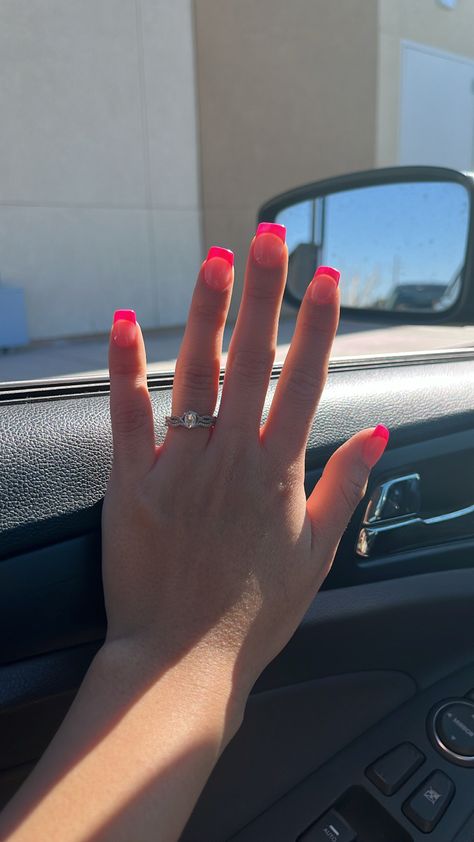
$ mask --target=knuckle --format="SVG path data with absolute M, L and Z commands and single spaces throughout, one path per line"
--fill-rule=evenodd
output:
M 324 307 L 304 307 L 301 313 L 298 325 L 298 329 L 304 334 L 311 336 L 316 332 L 323 338 L 329 340 L 333 338 L 335 332 L 336 326 L 333 319 L 328 319 L 328 314 L 325 312 Z
M 303 486 L 301 477 L 298 472 L 294 472 L 289 469 L 285 472 L 281 474 L 280 478 L 276 484 L 273 480 L 268 482 L 267 486 L 268 490 L 268 494 L 274 497 L 278 501 L 278 505 L 286 507 L 291 506 L 293 502 Z
M 140 377 L 140 368 L 134 355 L 130 354 L 122 354 L 119 358 L 115 357 L 111 362 L 110 369 L 110 375 L 116 382 L 123 383 L 128 383 L 136 378 Z
M 274 349 L 262 350 L 243 349 L 236 352 L 231 363 L 231 369 L 232 375 L 247 385 L 252 385 L 259 386 L 266 381 L 271 371 L 275 355 Z
M 350 516 L 365 496 L 367 481 L 361 470 L 361 473 L 348 474 L 340 480 L 339 489 L 341 494 Z
M 306 404 L 313 401 L 319 394 L 324 384 L 325 376 L 322 372 L 313 372 L 309 369 L 300 367 L 295 367 L 292 371 L 287 386 L 287 390 L 290 400 Z
M 223 306 L 219 297 L 215 296 L 212 301 L 210 300 L 199 300 L 195 301 L 193 309 L 193 314 L 200 323 L 214 327 L 222 321 L 223 317 Z
M 214 390 L 219 368 L 219 362 L 201 362 L 194 360 L 183 365 L 179 371 L 179 377 L 180 385 L 184 392 L 208 396 Z
M 275 283 L 274 271 L 270 270 L 260 272 L 258 278 L 253 278 L 247 282 L 245 293 L 252 302 L 275 302 L 279 300 L 281 292 L 279 285 Z
M 124 404 L 115 408 L 113 415 L 113 423 L 116 431 L 120 434 L 128 434 L 138 432 L 142 430 L 148 425 L 149 419 L 149 413 L 145 406 L 140 406 L 139 404 L 131 405 Z
M 335 331 L 335 327 L 327 318 L 326 314 L 320 310 L 316 310 L 312 313 L 307 313 L 303 316 L 301 318 L 298 328 L 304 336 L 311 338 L 316 334 L 322 339 L 324 339 L 328 342 L 332 341 Z

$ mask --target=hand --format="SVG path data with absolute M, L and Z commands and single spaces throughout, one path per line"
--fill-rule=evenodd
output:
M 88 838 L 101 842 L 176 842 L 216 761 L 241 721 L 248 692 L 260 672 L 287 642 L 330 568 L 342 531 L 363 494 L 369 472 L 385 448 L 388 432 L 382 427 L 360 432 L 333 455 L 308 502 L 303 491 L 304 455 L 309 428 L 326 378 L 328 358 L 338 319 L 337 273 L 329 269 L 317 273 L 309 286 L 299 314 L 295 335 L 264 427 L 260 421 L 275 351 L 278 316 L 286 277 L 287 251 L 281 226 L 266 226 L 251 243 L 242 304 L 230 348 L 218 420 L 214 429 L 169 429 L 164 444 L 156 448 L 142 334 L 131 311 L 119 311 L 110 342 L 111 406 L 115 458 L 103 512 L 103 576 L 108 623 L 107 640 L 94 659 L 71 708 L 43 757 L 2 815 L 0 827 L 13 842 L 77 842 Z M 176 370 L 172 414 L 191 410 L 210 415 L 216 405 L 222 334 L 233 282 L 232 254 L 213 249 L 200 270 Z
M 114 441 L 114 463 L 103 514 L 103 571 L 108 624 L 107 643 L 124 641 L 157 672 L 186 657 L 197 682 L 209 675 L 215 687 L 231 685 L 240 711 L 255 678 L 288 641 L 328 572 L 344 528 L 365 491 L 369 472 L 384 450 L 389 433 L 381 426 L 359 432 L 333 455 L 308 501 L 304 492 L 304 457 L 308 433 L 324 384 L 339 312 L 338 273 L 332 270 L 319 271 L 309 285 L 299 313 L 295 333 L 265 426 L 259 426 L 275 353 L 278 319 L 287 272 L 287 253 L 282 226 L 263 226 L 250 245 L 242 303 L 230 347 L 217 424 L 213 430 L 170 428 L 162 447 L 155 446 L 152 411 L 146 383 L 146 361 L 142 334 L 132 311 L 120 311 L 113 327 L 110 348 L 111 410 Z M 172 413 L 177 416 L 189 409 L 211 416 L 216 405 L 223 329 L 230 301 L 233 279 L 233 254 L 224 249 L 213 249 L 201 267 L 175 372 Z

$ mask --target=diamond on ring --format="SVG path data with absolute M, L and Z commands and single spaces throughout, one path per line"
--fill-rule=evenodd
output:
M 217 416 L 201 415 L 192 410 L 187 410 L 180 416 L 165 416 L 165 423 L 167 427 L 177 427 L 182 426 L 189 430 L 197 427 L 204 427 L 209 428 L 214 426 L 217 420 Z
M 193 428 L 197 423 L 198 417 L 196 413 L 192 411 L 188 411 L 183 415 L 184 424 L 188 429 Z

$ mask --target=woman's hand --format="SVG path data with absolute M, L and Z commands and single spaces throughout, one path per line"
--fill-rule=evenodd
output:
M 388 433 L 383 427 L 361 431 L 334 454 L 308 501 L 304 492 L 304 457 L 308 433 L 326 378 L 328 361 L 339 313 L 338 272 L 323 266 L 308 286 L 299 314 L 295 333 L 264 427 L 261 418 L 275 352 L 278 318 L 286 279 L 287 257 L 284 226 L 262 224 L 250 246 L 241 308 L 230 346 L 218 419 L 214 429 L 169 428 L 162 447 L 155 446 L 151 404 L 147 390 L 145 348 L 133 311 L 118 311 L 110 344 L 111 408 L 114 443 L 114 464 L 103 512 L 103 566 L 108 625 L 107 644 L 126 645 L 157 672 L 185 658 L 197 682 L 209 679 L 226 694 L 231 686 L 237 725 L 248 693 L 259 673 L 288 641 L 328 572 L 344 528 L 364 493 L 370 469 L 385 449 Z M 172 414 L 181 416 L 187 409 L 211 416 L 216 406 L 223 330 L 231 297 L 233 278 L 233 254 L 222 249 L 211 250 L 199 273 L 174 379 Z
M 175 842 L 220 753 L 239 726 L 249 690 L 263 668 L 287 642 L 328 571 L 342 533 L 365 488 L 369 472 L 385 448 L 388 434 L 384 427 L 361 431 L 334 454 L 307 502 L 303 488 L 305 447 L 308 433 L 326 377 L 329 354 L 338 319 L 338 273 L 325 267 L 310 283 L 298 317 L 296 332 L 264 427 L 259 427 L 274 356 L 278 318 L 288 264 L 282 226 L 262 225 L 251 244 L 242 303 L 230 349 L 216 428 L 170 428 L 163 445 L 156 448 L 142 336 L 132 311 L 118 311 L 110 343 L 111 407 L 115 459 L 103 511 L 103 574 L 108 624 L 107 638 L 88 671 L 70 711 L 44 756 L 2 815 L 0 837 L 11 842 Z M 175 376 L 172 413 L 180 416 L 187 410 L 212 416 L 217 398 L 222 335 L 233 285 L 233 256 L 224 249 L 212 249 L 199 274 Z

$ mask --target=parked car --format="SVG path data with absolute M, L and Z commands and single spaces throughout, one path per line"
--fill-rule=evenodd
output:
M 385 305 L 390 309 L 401 311 L 431 311 L 435 310 L 447 288 L 447 284 L 421 282 L 408 283 L 400 284 L 395 287 Z

